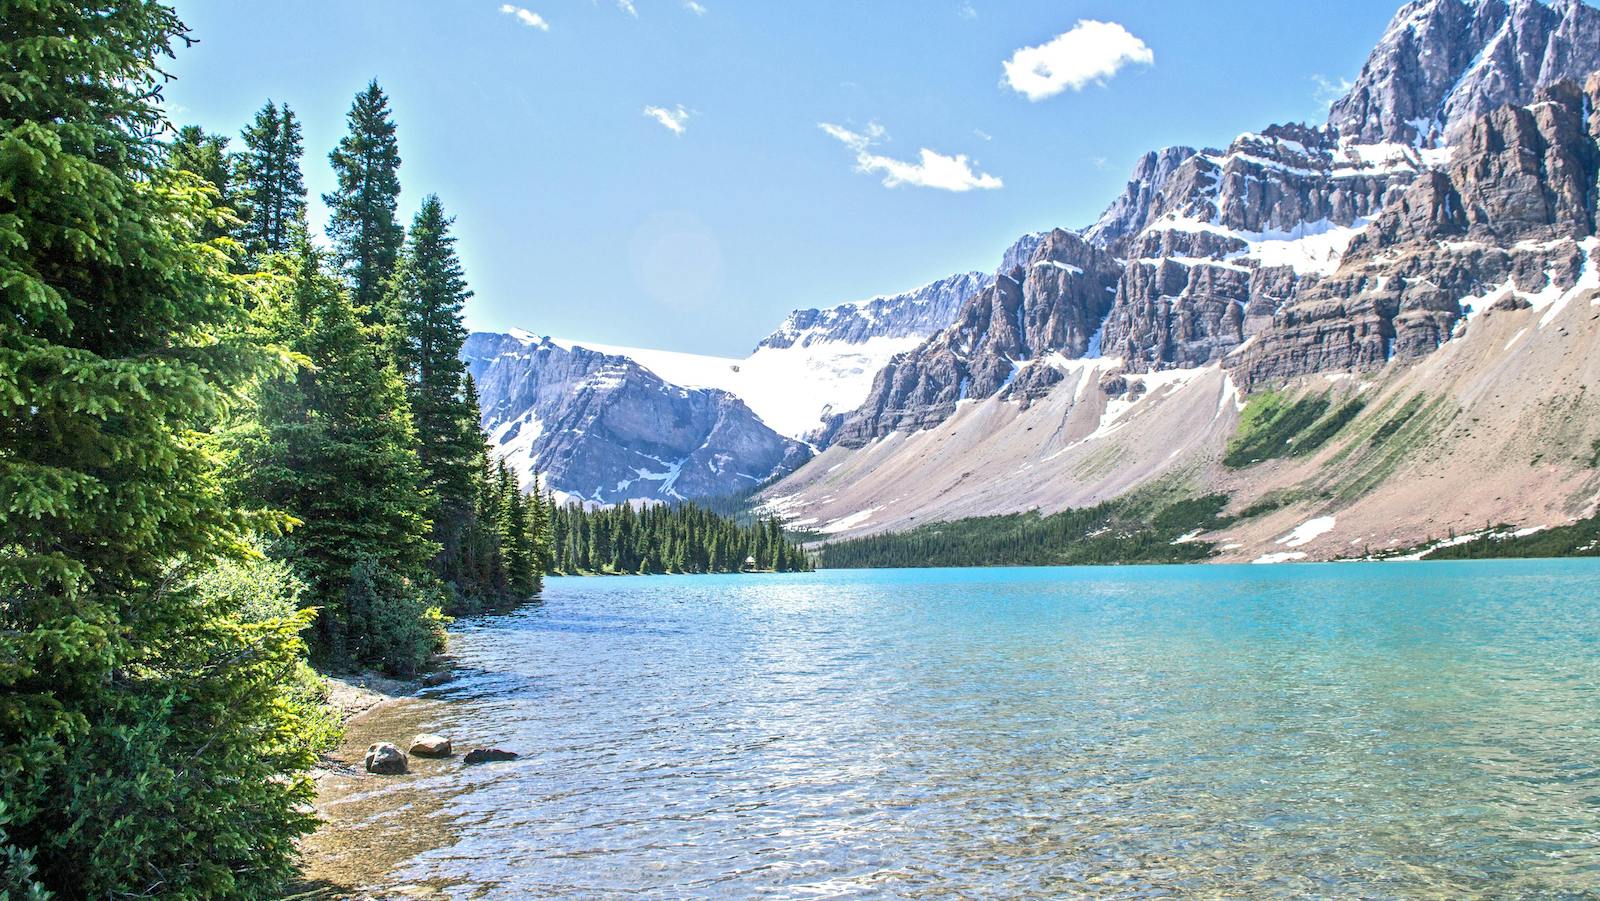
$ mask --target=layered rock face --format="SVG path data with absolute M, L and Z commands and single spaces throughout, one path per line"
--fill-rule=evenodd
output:
M 1144 225 L 1115 239 L 1114 247 L 1129 260 L 1104 332 L 1104 353 L 1122 358 L 1131 371 L 1203 365 L 1219 360 L 1261 327 L 1296 290 L 1302 277 L 1331 271 L 1350 236 L 1427 167 L 1420 153 L 1406 148 L 1375 149 L 1340 142 L 1325 129 L 1277 125 L 1261 133 L 1241 135 L 1227 150 L 1192 153 L 1165 177 L 1162 190 L 1147 194 L 1138 213 L 1119 215 L 1117 220 Z M 1141 184 L 1153 159 L 1145 158 L 1132 184 Z
M 926 337 L 949 325 L 965 301 L 992 283 L 993 277 L 982 273 L 968 272 L 946 277 L 914 291 L 826 308 L 798 310 L 791 313 L 780 327 L 758 344 L 758 348 L 808 347 L 824 342 L 863 343 L 874 338 Z
M 1589 262 L 1588 239 L 1595 235 L 1600 123 L 1600 76 L 1596 74 L 1581 89 L 1571 81 L 1541 89 L 1530 107 L 1503 107 L 1468 124 L 1449 167 L 1422 177 L 1353 240 L 1338 271 L 1301 291 L 1231 363 L 1241 383 L 1248 386 L 1320 371 L 1374 369 L 1393 359 L 1408 362 L 1432 352 L 1455 333 L 1459 324 L 1494 303 L 1556 298 L 1576 286 Z
M 1566 79 L 1580 79 L 1600 66 L 1600 11 L 1576 0 L 1413 0 L 1398 12 L 1346 97 L 1332 106 L 1328 124 L 1343 136 L 1364 143 L 1387 141 L 1414 143 L 1454 139 L 1472 120 L 1505 104 L 1527 104 L 1538 87 Z
M 1138 161 L 1122 194 L 1107 208 L 1098 221 L 1086 230 L 1085 236 L 1093 242 L 1114 247 L 1123 239 L 1142 232 L 1164 206 L 1167 186 L 1181 166 L 1198 152 L 1192 147 L 1174 146 L 1148 153 Z
M 812 454 L 806 445 L 774 433 L 740 399 L 722 390 L 685 388 L 667 383 L 629 358 L 506 335 L 476 333 L 470 336 L 462 353 L 478 385 L 483 425 L 490 439 L 527 485 L 535 472 L 543 472 L 548 488 L 594 503 L 616 503 L 629 500 L 667 501 L 725 495 L 752 487 L 802 465 Z
M 861 408 L 835 420 L 829 440 L 856 447 L 890 431 L 923 429 L 948 417 L 961 400 L 990 396 L 1009 386 L 1023 363 L 1053 352 L 1075 357 L 1088 353 L 1111 303 L 1121 266 L 1108 251 L 1069 231 L 1057 230 L 1042 236 L 1024 265 L 1015 266 L 962 306 L 955 323 L 911 352 L 895 356 L 876 377 L 871 394 Z M 1046 367 L 1029 377 L 1030 391 L 1049 387 Z

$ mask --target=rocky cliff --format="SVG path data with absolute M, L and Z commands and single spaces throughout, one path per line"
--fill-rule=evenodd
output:
M 858 446 L 891 431 L 922 429 L 946 419 L 961 401 L 988 397 L 1004 389 L 1037 393 L 1059 380 L 1049 367 L 1035 367 L 1014 390 L 1011 381 L 1030 363 L 1053 353 L 1077 356 L 1093 351 L 1099 326 L 1110 306 L 1121 267 L 1109 251 L 1072 232 L 1057 230 L 1040 237 L 1024 263 L 1012 267 L 962 306 L 954 323 L 912 351 L 895 356 L 876 376 L 871 393 L 859 409 L 834 420 L 830 439 L 846 446 Z
M 1577 0 L 1414 0 L 1398 12 L 1359 74 L 1349 94 L 1333 105 L 1327 124 L 1344 137 L 1363 143 L 1390 141 L 1421 144 L 1452 140 L 1475 119 L 1507 103 L 1521 105 L 1530 102 L 1537 88 L 1565 79 L 1580 79 L 1600 66 L 1600 11 Z
M 1087 325 L 1099 354 L 1120 359 L 1130 373 L 1221 363 L 1261 334 L 1253 353 L 1230 362 L 1250 382 L 1314 371 L 1381 365 L 1393 356 L 1412 360 L 1448 338 L 1460 314 L 1444 295 L 1475 293 L 1500 271 L 1492 268 L 1425 290 L 1418 271 L 1447 263 L 1436 255 L 1416 257 L 1409 278 L 1385 283 L 1382 291 L 1355 284 L 1339 268 L 1348 248 L 1371 223 L 1425 203 L 1447 171 L 1482 163 L 1480 144 L 1490 136 L 1474 134 L 1483 113 L 1507 103 L 1531 103 L 1542 88 L 1600 66 L 1600 11 L 1575 0 L 1417 0 L 1398 11 L 1346 96 L 1333 105 L 1326 125 L 1276 125 L 1239 136 L 1224 150 L 1173 146 L 1140 158 L 1124 190 L 1080 236 L 1120 261 L 1110 304 L 1086 303 L 1075 315 L 1104 315 L 1103 323 Z M 1017 362 L 1053 352 L 1071 360 L 1089 349 L 1065 333 L 1041 333 L 1023 349 L 1001 322 L 1022 300 L 1020 284 L 1003 279 L 958 312 L 956 327 L 886 365 L 861 409 L 832 419 L 822 438 L 857 445 L 900 429 L 926 428 L 948 417 L 958 402 L 1008 389 Z M 1042 238 L 1026 235 L 1003 255 L 1001 275 L 1026 267 Z M 1541 198 L 1538 176 L 1524 172 L 1497 190 Z M 1025 373 L 1024 398 L 1048 387 L 1051 380 L 1044 367 Z M 1581 186 L 1568 186 L 1540 204 L 1582 206 Z M 1557 154 L 1512 135 L 1516 153 Z M 1282 346 L 1287 339 L 1313 342 L 1298 351 Z
M 1596 172 L 1600 165 L 1600 113 L 1600 74 L 1581 88 L 1570 80 L 1540 89 L 1530 107 L 1505 106 L 1466 125 L 1449 165 L 1420 178 L 1353 239 L 1336 272 L 1299 292 L 1230 364 L 1245 387 L 1316 372 L 1373 370 L 1391 361 L 1410 362 L 1427 355 L 1468 325 L 1468 319 L 1494 303 L 1534 305 L 1562 297 L 1576 285 L 1589 262 L 1585 241 L 1595 234 Z

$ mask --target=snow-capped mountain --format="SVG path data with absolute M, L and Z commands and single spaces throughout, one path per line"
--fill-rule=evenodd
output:
M 993 281 L 982 273 L 964 273 L 903 293 L 825 308 L 795 311 L 746 358 L 732 358 L 572 341 L 517 332 L 508 335 L 474 334 L 463 353 L 477 380 L 485 427 L 499 453 L 511 460 L 526 481 L 538 470 L 556 490 L 602 504 L 629 499 L 692 498 L 731 494 L 794 466 L 810 453 L 798 439 L 816 437 L 830 413 L 855 408 L 865 399 L 875 375 L 894 355 L 911 349 L 948 323 L 967 298 Z M 712 428 L 732 429 L 743 441 L 737 454 L 730 446 L 658 445 L 655 430 L 643 424 L 652 417 L 692 423 L 683 435 L 707 434 L 726 442 L 727 435 Z M 580 441 L 559 434 L 581 428 Z M 597 422 L 612 425 L 602 433 L 593 426 Z
M 1464 125 L 1504 104 L 1527 104 L 1537 88 L 1564 79 L 1580 79 L 1600 66 L 1600 11 L 1577 0 L 1412 0 L 1393 19 L 1346 96 L 1333 105 L 1327 124 L 1348 139 L 1367 144 L 1390 142 L 1425 144 L 1456 138 Z
M 832 447 L 765 494 L 769 508 L 804 526 L 842 535 L 906 528 L 935 519 L 1089 504 L 1157 483 L 1226 492 L 1282 511 L 1234 528 L 1236 554 L 1255 553 L 1290 516 L 1338 520 L 1288 556 L 1331 555 L 1342 541 L 1419 540 L 1440 523 L 1560 521 L 1596 507 L 1595 447 L 1600 443 L 1600 374 L 1594 361 L 1600 314 L 1588 315 L 1596 287 L 1595 203 L 1600 191 L 1600 77 L 1582 78 L 1600 65 L 1600 12 L 1575 0 L 1420 0 L 1402 8 L 1326 125 L 1274 125 L 1217 149 L 1167 148 L 1141 158 L 1126 189 L 1090 228 L 1027 236 L 1005 254 L 1000 279 L 965 303 L 952 326 L 886 367 L 863 406 L 834 420 Z M 1268 464 L 1244 477 L 1218 465 L 1249 392 L 1271 387 L 1318 409 L 1344 401 L 1345 418 L 1325 423 L 1338 464 Z M 1443 478 L 1455 491 L 1425 522 L 1413 488 Z M 1471 456 L 1506 461 L 1503 477 L 1483 479 Z M 1517 456 L 1532 434 L 1549 450 Z M 1504 421 L 1502 432 L 1476 428 L 1478 421 Z
M 627 501 L 663 501 L 725 495 L 749 489 L 801 465 L 812 453 L 806 445 L 772 432 L 742 401 L 725 391 L 672 385 L 630 358 L 525 335 L 473 333 L 462 352 L 478 387 L 484 427 L 497 453 L 511 464 L 526 486 L 537 472 L 559 496 L 605 505 Z

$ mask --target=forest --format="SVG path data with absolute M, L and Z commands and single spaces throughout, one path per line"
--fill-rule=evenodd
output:
M 354 96 L 343 136 L 325 157 L 337 180 L 322 240 L 308 228 L 301 123 L 290 106 L 267 101 L 234 138 L 170 124 L 162 109 L 163 63 L 191 42 L 185 25 L 159 1 L 0 0 L 0 558 L 0 897 L 271 897 L 295 869 L 295 840 L 315 827 L 309 766 L 340 734 L 315 668 L 415 674 L 442 648 L 447 618 L 532 596 L 550 559 L 548 507 L 531 501 L 485 448 L 473 386 L 459 359 L 462 305 L 470 296 L 443 201 L 427 195 L 407 228 L 397 217 L 402 154 L 388 98 L 376 82 Z
M 1213 544 L 1192 538 L 1200 532 L 1222 527 L 1230 521 L 1221 514 L 1229 499 L 1217 493 L 1198 498 L 1170 500 L 1145 493 L 1047 515 L 1034 511 L 998 516 L 978 517 L 929 524 L 904 532 L 870 536 L 822 545 L 818 550 L 821 568 L 853 568 L 1027 566 L 1197 562 L 1215 555 Z
M 183 21 L 161 1 L 0 0 L 0 606 L 0 899 L 172 896 L 202 898 L 273 897 L 296 871 L 296 840 L 314 829 L 312 763 L 342 735 L 318 670 L 418 674 L 443 648 L 450 617 L 499 609 L 536 595 L 546 572 L 705 572 L 808 569 L 809 561 L 771 522 L 745 527 L 694 506 L 586 510 L 556 505 L 535 480 L 526 487 L 486 447 L 474 384 L 460 359 L 469 289 L 444 201 L 426 194 L 409 224 L 399 221 L 402 145 L 387 93 L 374 81 L 354 95 L 340 140 L 325 154 L 337 188 L 321 197 L 331 214 L 318 235 L 308 224 L 302 124 L 292 107 L 267 99 L 234 137 L 170 123 L 163 109 L 164 63 L 193 41 Z
M 746 526 L 690 502 L 670 506 L 654 505 L 637 508 L 628 504 L 591 510 L 575 504 L 552 508 L 553 573 L 570 574 L 722 573 L 746 571 L 808 572 L 813 566 L 808 554 L 786 537 L 777 519 L 757 520 Z

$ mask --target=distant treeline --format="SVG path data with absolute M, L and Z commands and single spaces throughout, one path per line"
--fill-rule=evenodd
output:
M 1228 521 L 1219 516 L 1227 501 L 1226 495 L 1213 495 L 1164 503 L 1148 498 L 1126 498 L 1043 516 L 1037 511 L 929 524 L 906 532 L 871 536 L 825 545 L 819 549 L 820 566 L 827 568 L 967 567 L 1198 562 L 1214 555 L 1212 543 L 1185 539 L 1191 533 L 1219 528 Z
M 590 510 L 577 504 L 551 505 L 550 518 L 554 542 L 552 574 L 724 573 L 745 570 L 808 571 L 812 565 L 804 551 L 785 537 L 777 520 L 757 520 L 747 527 L 690 502 L 676 505 L 653 505 L 636 508 L 629 504 Z
M 1469 541 L 1436 548 L 1423 554 L 1425 560 L 1451 560 L 1509 558 L 1538 558 L 1600 556 L 1600 515 L 1563 526 L 1543 530 L 1529 534 L 1517 535 L 1514 526 L 1504 525 L 1490 529 L 1482 536 Z

